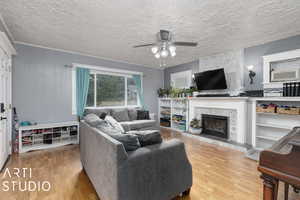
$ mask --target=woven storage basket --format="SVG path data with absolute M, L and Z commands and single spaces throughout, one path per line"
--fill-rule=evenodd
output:
M 300 113 L 300 108 L 279 108 L 281 107 L 277 108 L 277 113 L 280 114 L 284 114 L 295 115 L 299 115 Z
M 276 107 L 270 107 L 272 106 L 267 107 L 257 106 L 256 108 L 256 112 L 271 113 L 275 113 L 276 111 Z

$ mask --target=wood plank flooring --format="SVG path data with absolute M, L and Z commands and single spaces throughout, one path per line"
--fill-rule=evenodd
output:
M 165 139 L 178 138 L 185 142 L 188 156 L 193 168 L 193 186 L 190 195 L 186 197 L 178 197 L 173 200 L 262 200 L 262 181 L 260 180 L 256 162 L 245 158 L 243 153 L 237 151 L 196 140 L 168 130 L 161 130 Z M 10 179 L 7 176 L 3 178 L 4 170 L 0 175 L 0 199 L 7 200 L 99 200 L 88 178 L 82 170 L 80 159 L 78 146 L 74 145 L 49 150 L 32 152 L 19 155 L 17 154 L 13 155 L 6 167 L 12 171 L 15 168 L 32 168 L 32 177 L 30 180 L 39 181 L 49 181 L 52 187 L 49 192 L 28 192 L 12 191 L 4 192 L 2 184 L 5 180 L 15 180 L 24 187 L 24 181 L 29 181 L 29 176 L 22 178 L 14 177 Z M 300 200 L 299 196 L 290 191 L 291 195 L 290 200 Z M 279 200 L 283 200 L 282 184 L 280 188 Z

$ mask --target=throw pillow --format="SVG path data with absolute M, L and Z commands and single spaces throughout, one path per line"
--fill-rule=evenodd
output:
M 162 138 L 160 132 L 156 130 L 147 130 L 145 131 L 129 131 L 128 134 L 132 134 L 137 135 L 139 141 L 142 147 L 144 146 L 156 144 L 162 143 Z
M 137 120 L 149 120 L 150 118 L 149 111 L 143 110 L 137 110 Z
M 108 114 L 105 118 L 105 122 L 106 121 L 114 128 L 118 130 L 123 133 L 125 133 L 125 131 L 120 123 L 113 117 L 109 115 Z
M 138 136 L 131 134 L 109 134 L 111 137 L 122 143 L 126 151 L 133 151 L 139 148 L 140 146 L 141 148 L 140 142 L 139 144 Z
M 127 109 L 124 109 L 120 110 L 114 110 L 112 111 L 112 115 L 118 122 L 129 121 L 130 121 L 128 114 L 128 110 Z
M 131 121 L 136 120 L 137 120 L 137 110 L 135 109 L 128 109 L 128 114 Z
M 99 118 L 96 114 L 92 113 L 89 114 L 84 117 L 84 121 L 90 125 L 90 126 L 95 127 L 101 124 L 103 120 Z
M 111 125 L 111 124 L 104 120 L 102 121 L 104 122 L 95 127 L 99 130 L 104 133 L 109 135 L 112 134 L 122 134 L 122 132 L 118 129 L 117 129 L 112 126 Z
M 107 113 L 103 112 L 105 113 L 101 113 L 99 117 L 101 117 L 99 118 L 104 120 L 107 115 Z

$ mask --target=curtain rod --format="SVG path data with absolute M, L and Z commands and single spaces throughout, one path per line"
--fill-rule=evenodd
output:
M 79 67 L 86 68 L 97 71 L 97 70 L 100 71 L 112 72 L 128 74 L 130 75 L 135 74 L 142 75 L 140 76 L 145 77 L 144 73 L 142 72 L 133 71 L 120 69 L 115 68 L 111 68 L 99 66 L 88 65 L 76 63 L 71 63 L 73 64 L 65 64 L 64 67 L 69 68 L 74 68 Z

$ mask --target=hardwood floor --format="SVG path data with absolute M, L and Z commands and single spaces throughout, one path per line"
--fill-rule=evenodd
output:
M 166 130 L 161 130 L 165 139 L 169 139 L 174 137 L 179 138 L 185 142 L 188 156 L 193 168 L 193 186 L 189 196 L 176 198 L 173 200 L 258 200 L 262 199 L 262 181 L 260 180 L 256 162 L 245 158 L 243 153 L 226 148 L 198 141 L 194 139 Z M 8 180 L 20 181 L 23 186 L 25 181 L 29 181 L 28 173 L 26 178 L 18 178 L 14 176 L 11 180 L 7 175 L 4 177 L 4 171 L 0 173 L 0 199 L 11 200 L 99 200 L 88 178 L 82 170 L 79 154 L 79 148 L 75 145 L 48 150 L 32 152 L 19 155 L 13 155 L 6 166 L 11 172 L 15 168 L 32 168 L 32 178 L 29 180 L 38 181 L 49 181 L 52 185 L 50 192 L 28 192 L 12 191 L 4 192 L 2 182 Z M 299 200 L 300 197 L 291 191 L 290 200 Z M 280 191 L 278 200 L 283 200 L 283 187 L 281 184 Z

